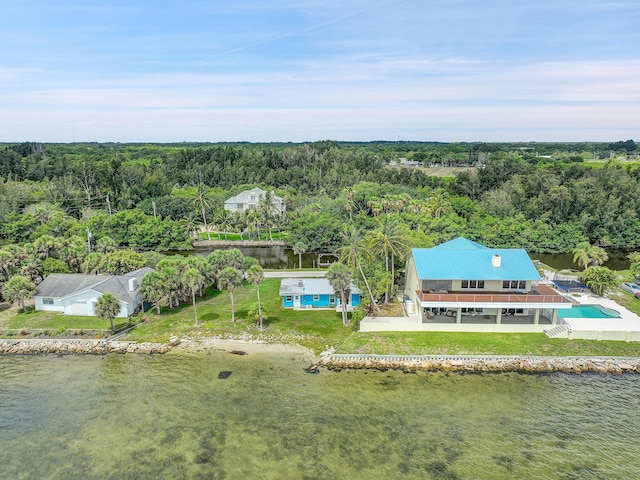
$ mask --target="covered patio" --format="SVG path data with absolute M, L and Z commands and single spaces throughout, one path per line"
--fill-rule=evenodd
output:
M 508 324 L 519 325 L 523 325 L 527 324 L 532 325 L 544 325 L 548 326 L 554 324 L 553 315 L 547 315 L 544 313 L 539 314 L 536 323 L 536 315 L 526 314 L 502 314 L 499 323 L 496 315 L 489 315 L 461 313 L 460 322 L 457 322 L 457 314 L 455 310 L 450 310 L 446 313 L 442 314 L 433 314 L 433 316 L 423 314 L 422 319 L 422 323 L 429 324 L 442 323 L 446 324 L 448 323 L 452 324 L 456 323 L 465 324 L 499 324 L 503 325 Z

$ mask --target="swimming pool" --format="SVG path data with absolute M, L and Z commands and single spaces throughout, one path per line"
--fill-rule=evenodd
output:
M 617 311 L 597 305 L 576 305 L 571 308 L 557 309 L 558 317 L 563 318 L 620 318 L 620 314 Z

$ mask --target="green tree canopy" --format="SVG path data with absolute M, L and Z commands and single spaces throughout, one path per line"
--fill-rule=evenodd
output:
M 15 275 L 8 280 L 3 286 L 2 291 L 4 297 L 12 303 L 19 303 L 23 311 L 26 312 L 25 300 L 26 300 L 32 297 L 36 291 L 36 288 L 32 281 L 21 275 Z
M 101 319 L 110 321 L 112 332 L 115 332 L 114 318 L 118 316 L 122 307 L 121 303 L 115 296 L 110 293 L 105 293 L 99 297 L 94 307 L 96 315 Z

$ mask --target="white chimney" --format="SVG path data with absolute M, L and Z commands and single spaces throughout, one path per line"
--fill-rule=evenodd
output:
M 501 259 L 500 255 L 496 255 L 498 254 L 492 256 L 492 266 L 496 268 L 499 268 L 501 265 Z

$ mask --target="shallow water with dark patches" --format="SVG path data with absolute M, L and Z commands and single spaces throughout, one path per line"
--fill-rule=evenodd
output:
M 181 478 L 236 479 L 258 478 L 349 479 L 640 479 L 640 449 L 637 437 L 640 427 L 640 375 L 524 375 L 514 374 L 462 375 L 434 373 L 407 375 L 398 372 L 356 371 L 305 373 L 308 362 L 286 354 L 231 355 L 220 353 L 149 355 L 0 357 L 0 478 L 101 479 Z M 234 373 L 223 381 L 217 378 L 221 370 Z

